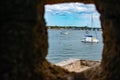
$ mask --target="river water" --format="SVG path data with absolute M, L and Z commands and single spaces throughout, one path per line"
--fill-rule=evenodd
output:
M 102 51 L 103 47 L 102 36 L 102 31 L 96 31 L 96 34 L 95 31 L 89 31 L 89 33 L 93 34 L 95 36 L 99 39 L 99 43 L 85 43 L 81 42 L 82 39 L 85 33 L 85 31 L 83 30 L 69 30 L 71 29 L 65 30 L 66 32 L 67 30 L 68 34 L 61 34 L 61 31 L 65 31 L 64 30 L 50 29 L 48 29 L 48 34 L 49 40 L 48 38 L 49 44 L 48 54 L 46 58 L 49 59 L 47 60 L 53 63 L 55 63 L 69 59 L 80 59 L 95 60 L 101 60 Z

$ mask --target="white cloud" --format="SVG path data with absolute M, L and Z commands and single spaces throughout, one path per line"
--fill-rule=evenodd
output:
M 97 22 L 99 25 L 99 16 L 100 16 L 98 12 L 96 10 L 94 5 L 93 4 L 89 4 L 77 3 L 62 3 L 64 4 L 59 4 L 49 5 L 45 5 L 45 10 L 46 14 L 45 12 L 45 18 L 51 21 L 50 19 L 54 18 L 55 17 L 62 19 L 64 19 L 66 17 L 71 17 L 68 19 L 73 20 L 78 20 L 79 23 L 81 20 L 86 20 L 86 22 L 84 23 L 90 24 L 89 21 L 90 23 L 91 15 L 93 15 L 94 22 L 95 20 L 97 25 Z
M 65 13 L 69 13 L 67 14 L 72 13 L 78 13 L 76 14 L 85 13 L 91 13 L 95 12 L 95 6 L 91 4 L 87 5 L 80 3 L 65 3 L 61 4 L 47 5 L 45 6 L 46 12 L 55 13 L 60 13 L 58 14 L 63 13 L 61 14 Z

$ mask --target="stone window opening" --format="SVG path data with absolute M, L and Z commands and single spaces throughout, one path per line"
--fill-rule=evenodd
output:
M 120 65 L 120 49 L 119 51 L 120 43 L 120 35 L 119 37 L 120 31 L 119 27 L 120 25 L 120 17 L 119 19 L 120 11 L 119 9 L 120 5 L 120 1 L 108 0 L 72 0 L 72 2 L 76 2 L 91 3 L 95 4 L 96 8 L 100 14 L 100 17 L 103 34 L 103 41 L 104 47 L 103 45 L 102 60 L 100 66 L 94 67 L 80 73 L 72 73 L 58 66 L 56 66 L 48 62 L 45 58 L 47 54 L 48 50 L 48 40 L 46 24 L 44 18 L 44 5 L 47 4 L 54 4 L 58 3 L 71 2 L 70 0 L 46 0 L 38 1 L 28 0 L 19 0 L 14 1 L 12 0 L 3 0 L 0 2 L 1 4 L 1 16 L 0 14 L 1 21 L 0 25 L 1 25 L 0 29 L 1 43 L 0 48 L 1 46 L 0 54 L 2 55 L 0 56 L 1 62 L 1 79 L 4 80 L 40 80 L 91 80 L 119 80 L 120 78 L 120 69 L 119 71 Z
M 71 60 L 72 62 L 77 59 L 82 59 L 88 61 L 86 60 L 101 61 L 102 47 L 102 36 L 101 33 L 103 32 L 99 30 L 101 29 L 96 29 L 96 31 L 92 29 L 87 29 L 89 33 L 93 35 L 98 38 L 99 38 L 99 43 L 84 43 L 83 46 L 85 48 L 84 50 L 85 51 L 81 50 L 80 44 L 82 47 L 81 39 L 82 41 L 82 38 L 85 32 L 85 30 L 80 28 L 80 29 L 76 29 L 76 31 L 73 29 L 77 26 L 73 26 L 72 28 L 66 30 L 67 27 L 72 26 L 70 25 L 65 27 L 64 31 L 68 32 L 68 34 L 62 34 L 60 33 L 64 30 L 59 26 L 60 23 L 56 24 L 53 25 L 55 26 L 46 26 L 50 28 L 48 28 L 48 32 L 49 38 L 48 37 L 49 45 L 48 52 L 49 52 L 47 56 L 48 61 L 50 60 L 51 63 L 58 63 L 67 60 L 70 62 Z M 76 17 L 76 16 L 84 19 L 84 16 L 86 22 L 82 25 L 78 25 L 79 27 L 88 25 L 87 26 L 92 28 L 94 27 L 101 28 L 100 25 L 95 25 L 99 23 L 99 15 L 97 11 L 95 9 L 94 4 L 90 4 L 76 3 L 67 3 L 63 4 L 51 5 L 45 6 L 46 16 L 45 15 L 46 25 L 50 22 L 47 20 L 50 20 L 49 17 L 54 16 L 56 16 L 64 18 L 66 14 L 71 15 L 68 17 Z M 77 31 L 79 31 L 80 33 L 75 33 L 80 35 L 76 37 L 78 37 L 76 41 L 72 38 L 72 37 L 77 36 L 73 33 L 69 31 L 79 32 Z M 59 39 L 64 39 L 64 37 L 70 37 L 70 35 L 71 35 L 71 38 L 66 42 L 68 42 L 67 44 L 62 41 L 62 40 Z M 87 45 L 91 47 L 91 50 L 89 52 L 86 52 L 86 50 L 85 44 L 87 47 Z M 68 7 L 70 4 L 71 6 L 70 10 L 77 11 L 75 12 L 69 11 L 69 8 Z M 86 56 L 90 56 L 92 57 L 86 58 L 85 56 L 81 56 L 86 54 Z M 54 23 L 56 22 L 56 18 L 55 17 L 55 21 L 52 19 Z M 93 17 L 93 21 L 91 21 L 91 16 Z M 66 20 L 61 23 L 66 23 L 67 21 Z M 96 47 L 94 46 L 99 47 L 99 51 Z M 70 14 L 66 13 L 68 10 Z M 77 49 L 74 49 L 74 47 L 78 47 Z M 64 7 L 61 9 L 59 8 L 61 7 L 59 6 Z M 54 13 L 50 13 L 52 12 L 53 9 L 54 11 Z M 71 39 L 73 44 L 70 43 Z M 69 23 L 71 23 L 69 19 L 68 22 Z M 73 46 L 70 46 L 74 44 L 75 44 L 73 48 Z M 77 51 L 79 52 L 75 53 L 75 50 Z M 66 9 L 64 13 L 64 9 L 65 8 Z M 81 21 L 77 20 L 80 22 L 82 22 L 82 19 Z M 80 31 L 82 30 L 82 35 Z M 72 55 L 73 53 L 73 56 L 68 56 L 71 55 Z M 94 22 L 93 24 L 90 22 Z M 74 68 L 71 70 L 74 70 L 75 66 Z M 57 7 L 57 9 L 54 8 Z M 54 32 L 54 34 L 51 33 Z M 76 43 L 74 42 L 78 42 L 77 43 L 77 44 Z M 88 55 L 87 55 L 86 53 L 88 53 Z M 77 57 L 74 56 L 77 55 Z M 62 10 L 63 9 L 63 11 L 60 11 Z M 55 36 L 57 37 L 52 37 Z M 78 44 L 79 44 L 79 46 L 77 45 Z M 96 51 L 94 50 L 97 49 Z M 64 27 L 63 25 L 62 27 Z M 73 34 L 72 36 L 71 34 Z M 67 47 L 67 51 L 66 49 Z M 79 67 L 78 69 L 80 69 Z M 87 11 L 84 11 L 85 10 Z M 74 19 L 75 21 L 75 18 Z M 87 23 L 89 24 L 86 24 Z M 55 35 L 56 34 L 58 35 Z M 57 45 L 58 44 L 60 45 Z M 60 56 L 57 56 L 58 55 Z M 80 68 L 80 65 L 79 66 Z

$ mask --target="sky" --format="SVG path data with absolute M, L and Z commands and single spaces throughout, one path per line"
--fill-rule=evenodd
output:
M 100 28 L 101 27 L 100 25 L 100 21 L 99 17 L 100 15 L 96 10 L 95 6 L 92 4 L 75 3 L 74 3 L 65 3 L 61 4 L 47 5 L 45 5 L 45 13 L 44 17 L 46 21 L 46 25 L 49 26 L 79 26 L 77 27 L 81 26 L 98 27 Z

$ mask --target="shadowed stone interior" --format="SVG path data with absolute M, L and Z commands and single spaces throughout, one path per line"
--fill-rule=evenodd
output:
M 0 71 L 1 75 L 0 80 L 119 80 L 120 78 L 120 69 L 119 71 L 120 65 L 120 27 L 120 9 L 119 11 L 120 5 L 120 1 L 110 0 L 1 0 L 0 3 L 0 20 L 1 18 L 0 27 L 0 36 L 1 41 L 0 48 L 1 48 L 0 53 L 0 60 L 1 66 Z M 92 3 L 96 5 L 96 8 L 101 15 L 100 16 L 101 23 L 103 34 L 103 41 L 104 45 L 102 57 L 101 65 L 79 73 L 73 73 L 63 69 L 48 62 L 45 57 L 46 57 L 48 50 L 48 35 L 46 25 L 44 18 L 44 6 L 45 4 L 49 4 L 64 3 L 65 2 L 77 2 L 88 3 Z

